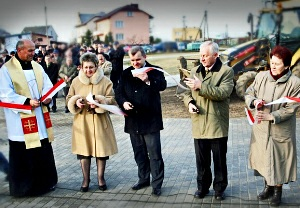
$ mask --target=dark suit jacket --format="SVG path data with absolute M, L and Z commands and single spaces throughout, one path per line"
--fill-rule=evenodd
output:
M 43 67 L 46 73 L 49 77 L 53 85 L 57 83 L 58 78 L 58 74 L 59 70 L 58 65 L 54 63 L 49 63 L 51 64 L 47 67 L 46 63 L 42 65 L 44 66 Z
M 162 91 L 166 89 L 167 84 L 163 73 L 157 70 L 152 70 L 147 72 L 150 85 L 148 85 L 144 82 L 138 78 L 132 76 L 131 71 L 135 69 L 131 66 L 123 71 L 121 78 L 116 90 L 115 95 L 116 100 L 121 109 L 129 116 L 125 116 L 125 132 L 135 134 L 144 134 L 153 133 L 163 129 L 160 91 Z M 123 107 L 123 103 L 127 101 L 130 102 L 134 106 L 133 110 L 126 111 Z M 155 67 L 160 68 L 150 64 L 146 61 L 146 67 Z

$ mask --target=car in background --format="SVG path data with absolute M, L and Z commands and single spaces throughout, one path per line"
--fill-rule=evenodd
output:
M 153 46 L 148 44 L 146 45 L 125 45 L 123 48 L 124 52 L 127 54 L 128 54 L 128 52 L 132 47 L 137 46 L 141 46 L 144 50 L 146 54 L 154 52 L 153 51 Z
M 190 42 L 192 43 L 188 43 L 186 49 L 188 51 L 199 51 L 200 46 L 202 42 Z
M 178 51 L 185 51 L 186 49 L 187 43 L 183 42 L 177 42 L 177 45 Z
M 153 45 L 154 51 L 155 52 L 173 52 L 178 51 L 177 43 L 174 41 L 163 41 L 165 42 L 161 42 Z
M 141 45 L 141 46 L 144 50 L 146 54 L 154 52 L 154 49 L 152 45 Z

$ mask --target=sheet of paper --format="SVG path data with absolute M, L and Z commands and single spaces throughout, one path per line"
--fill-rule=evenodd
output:
M 126 115 L 121 109 L 114 105 L 101 104 L 96 102 L 93 99 L 92 93 L 89 93 L 87 97 L 86 98 L 87 101 L 103 109 L 111 112 L 118 115 Z

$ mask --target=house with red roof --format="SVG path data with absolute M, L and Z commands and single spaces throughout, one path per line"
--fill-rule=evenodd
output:
M 150 30 L 150 21 L 154 17 L 139 8 L 138 4 L 130 4 L 115 9 L 107 13 L 103 12 L 99 12 L 98 14 L 78 14 L 79 20 L 79 24 L 76 25 L 77 42 L 81 44 L 82 39 L 85 35 L 87 30 L 91 31 L 93 35 L 93 39 L 96 40 L 105 41 L 105 37 L 111 34 L 114 41 L 117 41 L 121 44 L 149 44 Z

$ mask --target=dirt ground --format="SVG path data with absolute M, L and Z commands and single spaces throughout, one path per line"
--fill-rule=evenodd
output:
M 161 92 L 162 105 L 162 109 L 163 117 L 166 118 L 190 118 L 189 112 L 188 111 L 181 100 L 176 96 L 176 87 L 171 87 L 164 90 L 166 91 Z M 244 101 L 243 101 L 237 97 L 235 93 L 233 92 L 231 96 L 230 103 L 230 116 L 231 118 L 240 117 L 246 117 L 244 109 L 245 105 Z

